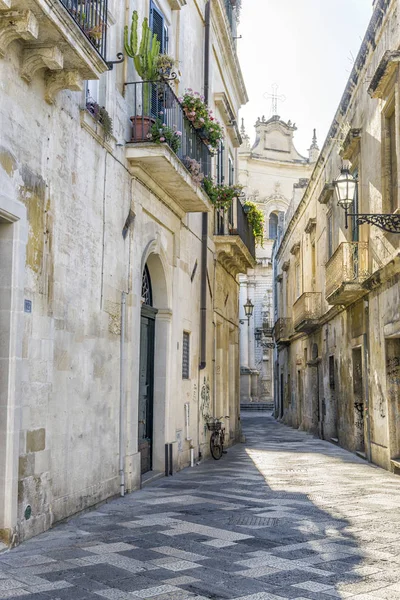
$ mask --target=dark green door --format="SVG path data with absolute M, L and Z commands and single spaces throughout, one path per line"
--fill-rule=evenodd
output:
M 138 432 L 138 449 L 141 454 L 141 472 L 146 473 L 152 469 L 153 416 L 154 365 L 154 346 L 155 310 L 147 306 L 143 306 L 141 317 L 140 356 L 139 391 Z

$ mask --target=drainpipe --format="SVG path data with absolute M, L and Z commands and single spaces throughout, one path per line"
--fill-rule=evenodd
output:
M 206 353 L 207 301 L 207 257 L 208 235 L 208 213 L 202 213 L 202 234 L 201 241 L 202 245 L 201 256 L 201 287 L 200 310 L 200 354 L 198 378 L 198 399 L 197 422 L 197 432 L 198 456 L 201 457 L 200 440 L 200 409 L 201 387 L 201 381 L 200 372 L 206 368 Z M 209 89 L 209 66 L 210 44 L 210 0 L 208 0 L 205 6 L 205 36 L 204 59 L 204 92 L 205 102 L 208 103 Z
M 206 328 L 207 324 L 206 320 L 207 312 L 207 253 L 208 231 L 208 213 L 202 213 L 202 252 L 201 275 L 201 291 L 200 314 L 200 360 L 199 369 L 202 370 L 206 368 Z M 209 48 L 210 44 L 210 1 L 208 1 L 205 8 L 205 35 L 204 64 L 204 92 L 205 102 L 208 103 L 209 87 L 209 56 L 210 52 Z
M 201 289 L 200 312 L 200 362 L 199 369 L 202 370 L 206 368 L 206 330 L 207 324 L 206 320 L 207 312 L 207 255 L 208 221 L 208 213 L 202 213 L 202 236 L 201 267 Z
M 126 308 L 126 292 L 121 292 L 121 324 L 120 347 L 120 390 L 119 433 L 119 464 L 120 486 L 120 494 L 123 498 L 125 494 L 125 471 L 124 467 L 125 457 L 125 433 L 124 429 L 125 423 L 125 348 L 125 330 Z

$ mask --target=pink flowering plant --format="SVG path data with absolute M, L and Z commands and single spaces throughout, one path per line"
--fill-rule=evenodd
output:
M 203 140 L 208 146 L 210 151 L 214 152 L 218 149 L 219 143 L 224 137 L 224 131 L 219 121 L 214 117 L 212 112 L 205 103 L 204 98 L 198 92 L 194 92 L 191 88 L 188 88 L 183 96 L 179 100 L 188 119 L 192 124 L 194 128 L 198 130 Z
M 197 92 L 192 92 L 194 91 L 190 88 L 186 90 L 184 95 L 179 100 L 188 119 L 197 130 L 203 128 L 205 123 L 208 118 L 208 109 L 204 101 L 204 97 Z
M 184 164 L 188 170 L 191 176 L 193 183 L 198 186 L 201 185 L 204 179 L 204 176 L 200 162 L 193 159 L 188 156 L 186 156 L 184 160 Z
M 147 137 L 150 141 L 161 144 L 162 143 L 167 143 L 176 154 L 181 146 L 181 140 L 182 132 L 177 130 L 176 126 L 171 127 L 166 124 L 162 119 L 162 113 L 156 120 L 153 124 Z
M 211 177 L 205 177 L 203 183 L 204 189 L 212 202 L 217 208 L 221 208 L 225 210 L 229 208 L 234 197 L 239 197 L 243 190 L 243 186 L 239 184 L 229 185 L 215 184 Z

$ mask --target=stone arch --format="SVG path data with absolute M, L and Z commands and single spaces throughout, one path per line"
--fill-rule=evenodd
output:
M 153 303 L 155 308 L 159 309 L 168 309 L 171 305 L 171 296 L 172 292 L 170 279 L 168 277 L 168 262 L 160 241 L 159 236 L 148 242 L 143 253 L 141 263 L 141 275 L 147 263 L 153 287 Z

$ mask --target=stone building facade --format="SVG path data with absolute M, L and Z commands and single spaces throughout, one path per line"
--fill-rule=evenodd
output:
M 143 477 L 163 473 L 166 468 L 180 469 L 208 453 L 209 435 L 206 424 L 210 416 L 230 415 L 226 425 L 228 444 L 239 437 L 239 386 L 238 273 L 254 265 L 254 239 L 240 203 L 235 201 L 228 222 L 217 225 L 211 201 L 183 164 L 186 156 L 199 159 L 212 175 L 232 171 L 240 141 L 236 115 L 247 96 L 235 50 L 234 0 L 146 0 L 125 2 L 98 0 L 0 0 L 0 299 L 0 539 L 12 545 L 47 529 L 55 522 L 117 494 L 140 488 Z M 183 132 L 181 154 L 137 134 L 145 121 L 143 87 L 130 58 L 121 59 L 124 26 L 130 24 L 133 8 L 139 11 L 139 24 L 145 16 L 167 52 L 177 60 L 177 80 L 151 88 L 152 99 L 167 117 L 176 119 Z M 204 94 L 225 129 L 224 152 L 214 158 L 184 117 L 177 98 L 187 87 Z M 111 136 L 105 137 L 106 120 L 97 118 L 95 108 L 105 107 L 114 124 Z M 131 116 L 139 127 L 132 129 Z
M 240 276 L 241 337 L 240 349 L 241 379 L 241 402 L 243 406 L 252 403 L 273 406 L 273 369 L 272 328 L 274 319 L 272 249 L 279 232 L 284 226 L 284 219 L 294 194 L 298 202 L 304 190 L 318 155 L 318 149 L 315 132 L 308 158 L 299 154 L 294 145 L 294 134 L 297 128 L 291 121 L 285 123 L 279 116 L 275 115 L 267 121 L 264 116 L 256 121 L 255 128 L 255 141 L 252 146 L 242 123 L 242 134 L 243 142 L 239 150 L 239 181 L 243 186 L 247 199 L 256 203 L 257 207 L 263 211 L 265 220 L 263 241 L 258 243 L 256 249 L 256 266 Z M 253 317 L 248 321 L 245 317 L 243 307 L 249 298 L 254 305 Z
M 276 299 L 278 310 L 275 337 L 278 346 L 276 377 L 276 414 L 289 424 L 315 433 L 363 456 L 386 469 L 400 473 L 400 255 L 399 251 L 400 235 L 378 227 L 377 223 L 388 225 L 387 217 L 368 217 L 369 221 L 362 225 L 356 217 L 349 217 L 349 228 L 345 228 L 345 211 L 339 206 L 334 183 L 343 165 L 348 166 L 352 175 L 358 178 L 357 194 L 350 212 L 354 214 L 386 214 L 399 225 L 399 115 L 399 66 L 400 30 L 398 0 L 375 0 L 373 15 L 332 125 L 302 200 L 295 209 L 276 251 Z

